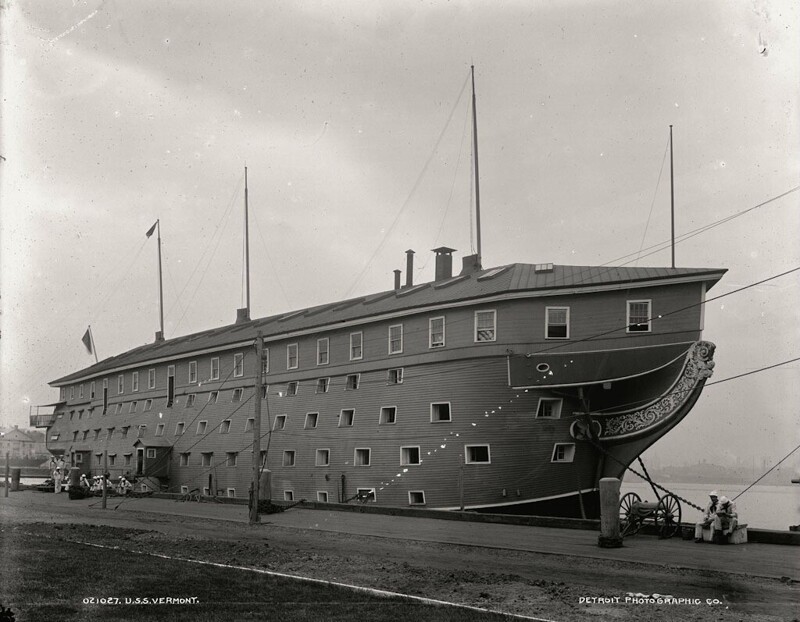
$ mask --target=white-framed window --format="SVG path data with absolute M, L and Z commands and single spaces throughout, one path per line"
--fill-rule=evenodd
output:
M 282 465 L 285 467 L 291 467 L 295 466 L 295 460 L 296 454 L 295 450 L 284 450 L 283 455 Z
M 357 390 L 359 386 L 360 380 L 360 374 L 351 374 L 346 376 L 345 390 Z
M 569 339 L 569 325 L 570 307 L 546 307 L 545 339 Z
M 244 374 L 244 353 L 234 353 L 234 377 L 242 377 Z
M 409 505 L 425 505 L 425 495 L 424 491 L 409 491 L 408 493 Z
M 491 342 L 496 341 L 496 310 L 484 310 L 482 311 L 476 311 L 474 315 L 474 342 Z
M 629 300 L 627 303 L 627 333 L 642 332 L 651 332 L 651 300 Z
M 153 368 L 148 370 L 148 389 L 152 389 L 156 388 L 156 370 Z
M 396 423 L 397 410 L 396 406 L 388 406 L 380 408 L 379 424 L 383 425 Z
M 560 418 L 562 403 L 562 399 L 558 398 L 540 398 L 537 407 L 536 418 L 545 418 L 556 419 Z
M 124 461 L 124 465 L 126 466 L 130 466 L 132 462 L 132 455 L 131 453 L 127 453 L 123 455 Z
M 573 462 L 575 453 L 575 443 L 556 443 L 554 446 L 551 462 Z
M 294 494 L 292 490 L 284 490 L 284 501 L 290 501 L 290 502 L 294 500 Z
M 270 359 L 269 352 L 269 348 L 263 348 L 262 352 L 263 356 L 262 363 L 262 375 L 266 376 L 265 375 L 269 373 Z
M 388 328 L 388 354 L 398 354 L 403 352 L 403 325 L 401 324 L 393 325 Z
M 319 413 L 315 412 L 310 412 L 306 414 L 305 424 L 304 429 L 316 429 L 318 421 Z
M 235 488 L 228 488 L 226 489 L 227 497 L 230 498 L 235 498 L 236 496 L 236 492 Z
M 479 445 L 465 445 L 465 464 L 491 464 L 490 450 L 490 446 L 487 444 L 483 444 Z
M 429 321 L 429 348 L 445 347 L 445 316 L 430 318 Z
M 66 398 L 66 387 L 60 387 L 59 390 L 59 401 L 63 402 Z
M 350 361 L 363 359 L 363 332 L 355 332 L 350 334 Z
M 139 373 L 138 371 L 134 371 L 133 373 L 132 371 L 132 392 L 138 392 L 139 390 Z
M 255 419 L 251 417 L 246 420 L 245 428 L 244 431 L 245 433 L 253 431 Z
M 132 401 L 130 404 L 129 409 L 129 413 L 136 413 L 137 409 L 138 403 L 137 401 Z
M 403 384 L 403 368 L 393 368 L 388 370 L 387 375 L 387 384 Z
M 119 376 L 118 374 L 118 394 L 123 394 L 124 392 L 124 374 L 120 374 Z
M 201 455 L 201 466 L 208 467 L 212 465 L 213 459 L 213 452 L 202 452 Z
M 232 395 L 231 401 L 234 402 L 240 402 L 242 399 L 243 393 L 243 389 L 241 388 L 237 388 L 233 390 Z
M 96 384 L 93 380 L 90 384 L 90 391 L 89 396 L 90 400 L 95 398 L 96 390 Z
M 111 467 L 115 466 L 116 460 L 116 454 L 108 454 L 108 465 Z
M 144 407 L 144 411 L 150 411 L 152 408 L 153 400 L 151 399 L 146 399 Z
M 140 424 L 137 428 L 137 438 L 141 438 L 145 436 L 147 428 L 147 424 Z M 97 437 L 97 431 L 95 431 L 95 440 Z
M 219 391 L 210 391 L 208 397 L 207 403 L 209 404 L 213 404 L 217 403 L 218 399 Z
M 210 361 L 210 380 L 219 380 L 220 376 L 220 368 L 219 357 L 213 357 Z
M 282 414 L 276 416 L 273 429 L 277 431 L 277 430 L 281 430 L 285 429 L 287 418 L 287 414 Z
M 287 382 L 287 386 L 286 395 L 289 396 L 297 396 L 299 383 L 295 381 Z
M 236 467 L 238 458 L 238 452 L 226 452 L 226 467 Z
M 315 462 L 315 466 L 330 466 L 330 449 L 324 448 L 326 449 L 316 449 Z
M 421 463 L 420 452 L 420 446 L 405 446 L 400 448 L 400 464 L 404 466 L 411 465 L 418 465 Z
M 185 422 L 177 422 L 176 425 L 175 434 L 176 436 L 180 436 L 184 434 L 185 428 Z
M 185 407 L 188 408 L 193 406 L 195 402 L 196 396 L 196 394 L 192 393 L 187 395 Z
M 328 503 L 328 492 L 326 491 L 317 491 L 317 501 L 323 503 Z
M 299 364 L 299 347 L 297 343 L 287 344 L 286 357 L 286 363 L 287 369 L 294 369 L 298 368 Z
M 203 496 L 211 496 L 211 491 L 209 487 L 205 486 L 204 488 L 203 486 L 203 493 L 202 491 Z
M 189 377 L 188 381 L 191 385 L 197 383 L 197 362 L 192 360 L 189 364 L 189 371 L 188 369 Z
M 231 423 L 231 419 L 227 419 L 222 421 L 219 428 L 219 432 L 222 434 L 228 434 L 230 431 Z
M 149 460 L 150 459 L 156 458 L 157 453 L 155 448 L 147 448 L 146 451 L 146 456 Z
M 371 458 L 371 448 L 356 448 L 354 452 L 354 466 L 370 466 Z
M 357 497 L 360 501 L 367 502 L 376 502 L 376 497 L 375 488 L 357 488 Z
M 339 416 L 339 427 L 349 427 L 353 426 L 355 409 L 342 409 Z
M 161 423 L 159 423 L 156 428 L 155 435 L 156 436 L 163 436 L 164 432 L 165 424 Z
M 329 362 L 329 338 L 322 338 L 317 340 L 317 365 L 327 365 Z
M 329 389 L 330 379 L 328 378 L 320 378 L 317 380 L 316 391 L 317 394 L 323 393 L 327 393 Z
M 431 403 L 430 410 L 430 417 L 431 422 L 447 422 L 451 421 L 451 404 L 448 402 L 441 402 L 439 403 Z
M 189 489 L 188 485 L 182 485 L 181 484 L 180 489 L 181 494 L 187 494 L 189 493 Z M 183 464 L 181 464 L 181 466 L 186 466 Z
M 198 422 L 197 430 L 196 431 L 196 435 L 201 435 L 206 433 L 207 427 L 207 421 L 203 420 Z

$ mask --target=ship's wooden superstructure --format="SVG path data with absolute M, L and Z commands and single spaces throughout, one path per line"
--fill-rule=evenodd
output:
M 593 515 L 599 477 L 615 475 L 682 418 L 694 404 L 713 365 L 713 345 L 701 341 L 704 295 L 725 273 L 718 269 L 587 267 L 517 264 L 481 270 L 474 256 L 464 257 L 464 270 L 452 277 L 452 248 L 437 249 L 436 280 L 352 299 L 251 321 L 243 315 L 232 325 L 139 347 L 52 382 L 61 392 L 53 414 L 36 422 L 47 429 L 48 447 L 85 472 L 98 473 L 106 451 L 112 477 L 130 473 L 143 486 L 175 492 L 193 490 L 246 498 L 251 483 L 257 334 L 262 332 L 264 348 L 261 457 L 272 476 L 273 499 L 377 503 L 383 505 Z

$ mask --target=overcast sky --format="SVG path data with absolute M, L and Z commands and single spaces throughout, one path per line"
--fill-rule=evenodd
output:
M 665 158 L 670 123 L 674 125 L 676 228 L 679 236 L 794 190 L 800 182 L 798 107 L 800 13 L 796 2 L 734 1 L 383 2 L 125 2 L 120 0 L 0 1 L 2 12 L 2 221 L 2 424 L 28 426 L 28 404 L 51 404 L 58 396 L 46 383 L 94 363 L 79 340 L 90 323 L 101 359 L 152 341 L 158 327 L 157 246 L 145 231 L 160 218 L 164 258 L 165 331 L 168 338 L 232 323 L 242 300 L 243 169 L 249 166 L 253 318 L 392 288 L 392 269 L 405 267 L 405 249 L 417 250 L 415 282 L 434 278 L 430 249 L 443 244 L 457 249 L 456 263 L 472 249 L 468 66 L 476 64 L 484 266 L 545 262 L 578 265 L 623 264 L 636 252 L 669 240 L 669 163 Z M 780 459 L 800 442 L 798 362 L 708 388 L 691 414 L 649 453 L 663 463 L 721 459 Z M 707 304 L 705 337 L 717 344 L 715 381 L 800 356 L 798 272 Z M 800 192 L 796 191 L 677 245 L 677 266 L 727 268 L 730 272 L 709 294 L 717 295 L 800 266 Z M 669 249 L 625 265 L 669 266 Z

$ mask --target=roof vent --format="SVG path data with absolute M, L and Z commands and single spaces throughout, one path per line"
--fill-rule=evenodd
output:
M 237 309 L 237 315 L 236 319 L 235 324 L 241 324 L 239 323 L 249 322 L 250 320 L 249 308 L 245 307 L 246 308 L 241 308 Z
M 534 269 L 535 273 L 549 272 L 553 272 L 554 268 L 554 264 L 550 263 L 543 263 L 541 264 L 535 264 Z

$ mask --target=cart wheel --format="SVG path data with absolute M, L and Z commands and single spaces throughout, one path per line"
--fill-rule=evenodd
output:
M 661 497 L 656 510 L 655 523 L 660 538 L 670 538 L 679 533 L 681 520 L 681 508 L 679 500 L 672 493 Z
M 635 504 L 639 503 L 641 499 L 638 494 L 631 492 L 623 496 L 620 502 L 619 512 L 620 524 L 620 534 L 622 538 L 628 535 L 634 535 L 640 529 L 640 522 L 635 510 Z

